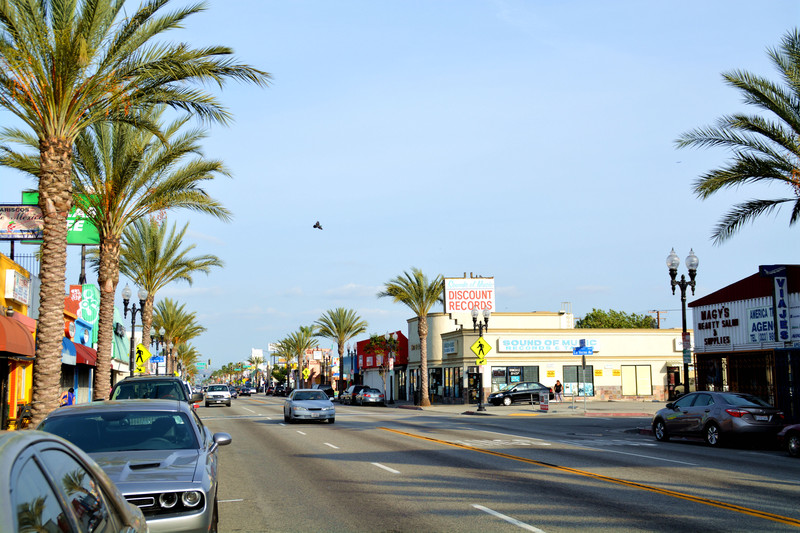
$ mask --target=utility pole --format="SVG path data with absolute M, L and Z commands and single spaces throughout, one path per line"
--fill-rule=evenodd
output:
M 668 310 L 652 310 L 647 312 L 649 313 L 647 314 L 655 314 L 656 316 L 657 325 L 657 329 L 661 329 L 660 325 L 662 320 L 666 320 L 666 318 L 662 318 L 661 315 L 662 313 L 665 314 L 669 312 Z

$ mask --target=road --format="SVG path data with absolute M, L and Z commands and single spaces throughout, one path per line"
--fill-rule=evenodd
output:
M 284 424 L 281 399 L 261 395 L 236 399 L 231 407 L 198 408 L 199 415 L 212 431 L 230 432 L 234 443 L 220 449 L 220 532 L 402 531 L 431 532 L 579 531 L 800 531 L 800 462 L 776 450 L 738 446 L 714 450 L 696 441 L 657 443 L 653 438 L 625 431 L 648 423 L 649 419 L 533 416 L 464 416 L 391 408 L 337 406 L 336 424 Z

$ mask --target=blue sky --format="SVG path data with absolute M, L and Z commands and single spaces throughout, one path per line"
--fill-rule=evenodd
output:
M 701 2 L 462 0 L 211 0 L 207 11 L 189 19 L 185 29 L 170 36 L 196 45 L 231 45 L 239 59 L 274 75 L 270 89 L 231 84 L 219 96 L 236 118 L 231 127 L 213 126 L 205 146 L 207 156 L 223 159 L 234 175 L 207 188 L 235 214 L 232 224 L 176 211 L 168 220 L 190 225 L 188 238 L 198 253 L 213 253 L 225 260 L 226 268 L 196 277 L 194 285 L 174 284 L 157 295 L 183 301 L 209 331 L 193 343 L 213 367 L 249 357 L 251 348 L 263 348 L 334 307 L 354 308 L 369 323 L 370 334 L 406 329 L 407 308 L 375 296 L 385 282 L 413 267 L 449 277 L 472 273 L 495 277 L 499 312 L 556 311 L 567 301 L 578 318 L 594 308 L 640 313 L 669 309 L 662 327 L 680 327 L 680 299 L 671 293 L 665 259 L 673 246 L 683 261 L 692 247 L 699 258 L 697 298 L 756 272 L 759 264 L 800 263 L 787 209 L 759 220 L 719 247 L 709 240 L 712 228 L 731 204 L 753 198 L 785 196 L 787 190 L 748 187 L 701 202 L 690 192 L 693 180 L 726 161 L 723 150 L 675 150 L 674 141 L 685 130 L 711 124 L 721 115 L 746 110 L 738 92 L 722 83 L 721 72 L 739 68 L 776 79 L 765 52 L 800 20 L 800 4 L 794 0 L 763 3 L 723 0 Z M 0 202 L 13 203 L 31 182 L 0 168 Z M 71 249 L 68 282 L 77 283 L 78 252 Z M 323 232 L 311 227 L 319 219 Z

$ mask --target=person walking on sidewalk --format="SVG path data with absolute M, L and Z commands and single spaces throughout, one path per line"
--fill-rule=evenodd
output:
M 563 388 L 561 383 L 558 379 L 553 387 L 554 395 L 554 401 L 557 402 L 561 402 L 563 401 L 562 390 Z

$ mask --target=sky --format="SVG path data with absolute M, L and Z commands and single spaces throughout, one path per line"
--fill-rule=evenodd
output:
M 665 259 L 673 246 L 683 262 L 692 248 L 699 259 L 695 300 L 756 272 L 760 264 L 800 264 L 788 208 L 761 218 L 719 246 L 710 239 L 713 227 L 733 204 L 755 198 L 784 197 L 787 190 L 750 186 L 700 201 L 692 192 L 692 183 L 705 172 L 724 164 L 729 154 L 721 149 L 676 149 L 674 141 L 683 132 L 711 124 L 725 114 L 757 111 L 744 105 L 740 93 L 723 82 L 721 73 L 739 68 L 778 81 L 766 52 L 800 21 L 800 1 L 776 0 L 766 3 L 738 0 L 683 1 L 597 0 L 209 0 L 208 9 L 166 36 L 196 46 L 227 45 L 239 60 L 273 75 L 269 88 L 229 83 L 218 96 L 235 118 L 230 126 L 211 125 L 204 149 L 207 157 L 222 159 L 233 176 L 212 181 L 206 189 L 235 214 L 231 223 L 181 211 L 170 212 L 167 223 L 190 224 L 184 244 L 221 257 L 226 267 L 162 289 L 155 300 L 168 297 L 185 304 L 207 331 L 191 343 L 215 367 L 245 359 L 337 306 L 353 309 L 369 323 L 368 334 L 407 329 L 408 308 L 376 295 L 388 281 L 416 266 L 429 276 L 459 277 L 471 274 L 494 277 L 498 312 L 572 311 L 578 319 L 595 308 L 643 314 L 662 310 L 662 328 L 681 328 L 680 297 L 671 292 Z M 33 182 L 7 169 L 0 169 L 0 203 L 14 203 Z M 67 283 L 78 283 L 79 250 L 70 248 Z M 0 115 L 1 126 L 16 125 L 8 115 Z

